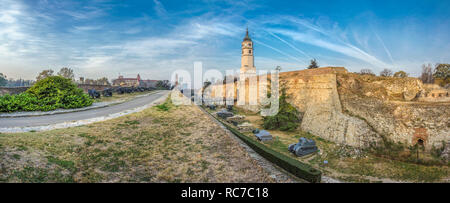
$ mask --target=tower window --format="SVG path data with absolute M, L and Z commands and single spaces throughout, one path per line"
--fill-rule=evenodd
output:
M 249 50 L 250 55 L 251 54 L 251 50 Z

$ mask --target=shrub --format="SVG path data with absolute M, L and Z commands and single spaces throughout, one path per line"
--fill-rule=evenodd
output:
M 403 78 L 408 77 L 408 74 L 406 72 L 402 71 L 400 71 L 396 72 L 393 76 L 399 78 Z
M 39 81 L 25 92 L 17 95 L 6 95 L 0 98 L 0 112 L 29 111 L 34 111 L 38 110 L 43 111 L 48 111 L 60 108 L 68 109 L 75 108 L 79 108 L 92 105 L 93 100 L 89 98 L 87 94 L 83 93 L 83 90 L 79 88 L 69 79 L 58 76 L 51 76 Z
M 270 116 L 264 117 L 264 119 L 263 128 L 271 130 L 278 129 L 282 131 L 288 131 L 295 130 L 297 127 L 299 122 L 301 121 L 300 114 L 297 109 L 290 104 L 286 101 L 287 97 L 286 93 L 285 88 L 282 88 L 280 97 L 279 98 L 279 112 L 274 116 Z

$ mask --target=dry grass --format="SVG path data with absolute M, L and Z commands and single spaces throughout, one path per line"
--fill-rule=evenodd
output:
M 336 144 L 300 130 L 289 132 L 273 130 L 267 130 L 274 136 L 274 141 L 266 142 L 264 144 L 269 147 L 303 162 L 308 163 L 321 170 L 325 176 L 330 176 L 344 181 L 355 182 L 393 182 L 397 181 L 404 182 L 447 182 L 450 178 L 450 167 L 447 165 L 425 165 L 405 162 L 378 157 L 368 152 L 360 151 L 355 154 L 355 148 Z M 288 152 L 287 148 L 289 144 L 296 143 L 300 137 L 306 137 L 315 140 L 321 152 L 303 157 L 295 157 L 292 153 Z M 257 128 L 262 129 L 263 120 L 261 116 L 253 113 L 247 114 L 237 108 L 235 111 L 247 116 L 245 120 L 250 122 Z M 256 140 L 252 133 L 243 133 L 248 136 Z M 327 165 L 322 164 L 325 160 L 329 161 Z
M 169 102 L 167 111 L 153 107 L 138 113 L 107 121 L 79 127 L 42 132 L 11 134 L 0 134 L 0 182 L 270 182 L 274 181 L 247 153 L 235 140 L 228 135 L 215 123 L 195 106 L 173 106 Z

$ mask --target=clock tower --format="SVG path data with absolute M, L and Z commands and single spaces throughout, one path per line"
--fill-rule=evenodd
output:
M 240 72 L 241 74 L 248 73 L 256 73 L 256 69 L 254 65 L 254 60 L 253 43 L 250 37 L 249 36 L 248 29 L 247 27 L 246 35 L 241 45 L 242 52 L 241 59 L 241 65 Z

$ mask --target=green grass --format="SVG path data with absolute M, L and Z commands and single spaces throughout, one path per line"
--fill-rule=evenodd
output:
M 74 162 L 71 161 L 61 160 L 52 156 L 47 156 L 48 162 L 51 163 L 58 165 L 68 170 L 73 172 L 74 171 L 76 170 Z

